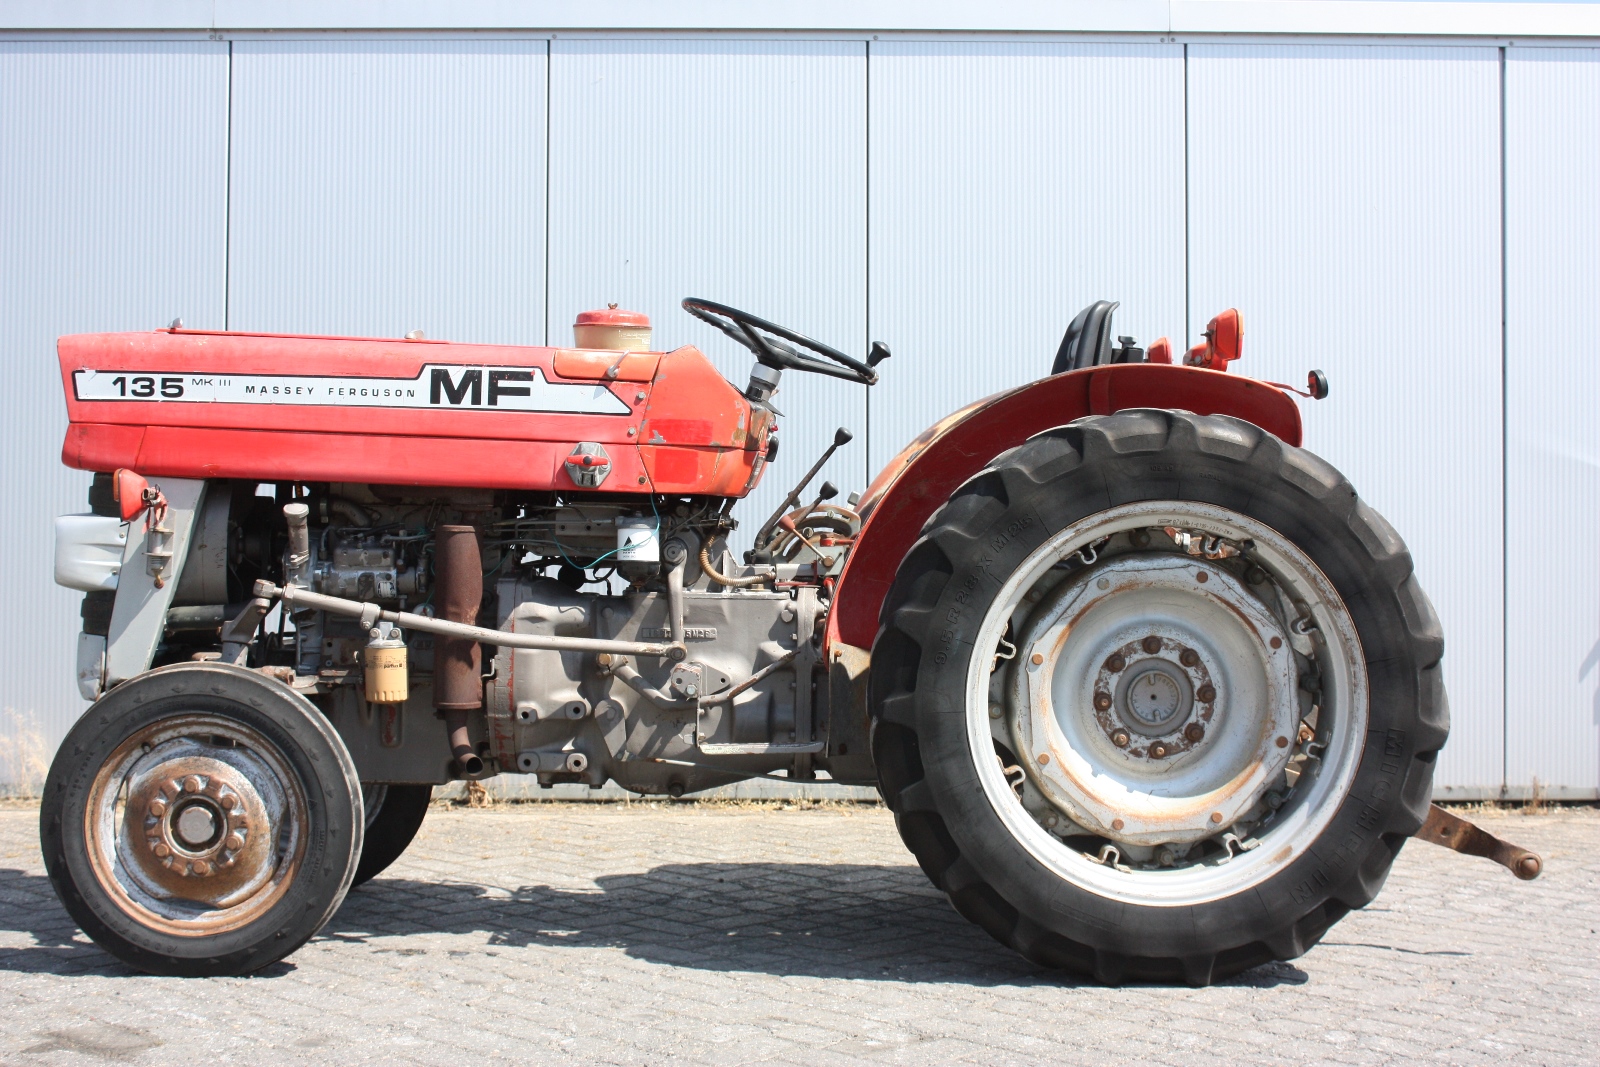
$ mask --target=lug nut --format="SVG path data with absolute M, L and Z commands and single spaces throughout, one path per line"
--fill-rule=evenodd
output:
M 1214 700 L 1216 695 L 1214 687 L 1210 683 L 1200 687 L 1196 692 L 1196 696 L 1202 703 L 1208 703 Z
M 200 779 L 196 776 L 191 775 L 184 780 L 182 784 L 185 792 L 196 793 L 202 789 Z
M 1198 654 L 1193 649 L 1185 648 L 1181 653 L 1179 658 L 1182 665 L 1191 668 L 1196 667 L 1200 662 Z
M 166 812 L 167 805 L 164 799 L 159 798 L 152 800 L 149 806 L 149 813 L 153 816 L 159 818 Z
M 1107 670 L 1113 673 L 1122 671 L 1126 666 L 1126 658 L 1119 653 L 1114 653 L 1105 661 L 1105 666 Z
M 1184 733 L 1185 738 L 1192 743 L 1198 743 L 1203 739 L 1205 731 L 1203 725 L 1197 722 L 1193 722 L 1186 727 Z
M 1143 639 L 1141 643 L 1143 650 L 1148 654 L 1154 654 L 1160 651 L 1161 647 L 1161 639 L 1156 636 L 1152 635 Z
M 1103 711 L 1109 709 L 1112 704 L 1112 697 L 1104 691 L 1101 691 L 1096 693 L 1093 699 L 1094 706 L 1099 710 Z
M 1161 742 L 1155 742 L 1149 746 L 1149 753 L 1152 758 L 1158 759 L 1165 758 L 1168 753 L 1167 746 Z
M 1130 735 L 1126 730 L 1118 729 L 1113 732 L 1110 736 L 1113 744 L 1120 748 L 1126 748 L 1130 742 Z

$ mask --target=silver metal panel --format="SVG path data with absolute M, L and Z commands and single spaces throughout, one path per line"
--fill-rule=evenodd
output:
M 1408 541 L 1421 580 L 1443 619 L 1447 640 L 1446 677 L 1455 725 L 1437 768 L 1439 785 L 1486 787 L 1502 783 L 1502 518 L 1498 51 L 1490 48 L 1355 47 L 1218 45 L 1189 47 L 1190 337 L 1196 339 L 1210 316 L 1230 306 L 1242 309 L 1247 326 L 1243 372 L 1273 380 L 1303 384 L 1308 368 L 1323 368 L 1331 378 L 1331 398 L 1304 404 L 1307 447 L 1335 464 Z
M 57 513 L 84 511 L 88 475 L 62 467 L 60 453 L 66 422 L 54 342 L 63 333 L 155 328 L 180 315 L 191 325 L 214 328 L 223 325 L 228 52 L 226 43 L 0 43 L 0 354 L 7 385 L 0 393 L 0 484 L 6 488 L 9 517 L 0 532 L 0 692 L 0 786 L 15 785 L 30 761 L 47 760 L 84 705 L 73 679 L 80 594 L 52 584 L 52 520 Z
M 107 689 L 147 671 L 165 634 L 166 617 L 180 583 L 207 483 L 203 480 L 163 478 L 157 483 L 169 504 L 161 525 L 172 533 L 162 546 L 171 553 L 159 584 L 151 573 L 151 558 L 147 553 L 149 542 L 141 519 L 133 523 L 127 540 L 107 639 L 104 684 Z
M 603 4 L 588 0 L 384 0 L 183 0 L 0 0 L 0 30 L 211 29 L 278 30 L 593 30 L 692 32 L 736 30 L 819 32 L 938 32 L 1101 33 L 1479 35 L 1526 37 L 1600 37 L 1600 12 L 1593 3 L 1449 2 L 1422 0 L 1352 3 L 1347 0 L 1115 0 L 987 0 L 812 0 L 806 3 L 730 3 L 725 0 L 608 0 Z
M 546 43 L 542 41 L 342 41 L 236 43 L 234 52 L 229 287 L 229 324 L 232 329 L 393 336 L 419 328 L 432 338 L 501 343 L 540 343 L 544 331 Z
M 1600 799 L 1600 556 L 1587 543 L 1586 532 L 1600 528 L 1600 422 L 1597 418 L 1593 347 L 1600 307 L 1600 64 L 1600 49 L 1526 49 L 1508 48 L 1506 77 L 1507 339 L 1507 663 L 1511 665 L 1508 689 L 1507 780 L 1511 789 L 1572 790 Z
M 744 388 L 754 356 L 678 307 L 684 296 L 704 297 L 747 310 L 860 357 L 865 354 L 866 220 L 865 54 L 863 44 L 786 41 L 556 41 L 552 43 L 551 94 L 550 343 L 570 344 L 575 314 L 613 302 L 650 315 L 658 349 L 697 344 L 738 388 Z M 826 444 L 839 424 L 858 435 L 818 477 L 835 480 L 843 493 L 865 487 L 865 387 L 794 371 L 786 373 L 774 403 L 782 410 L 780 456 L 754 494 L 736 509 L 746 539 Z
M 1114 330 L 1148 343 L 1163 334 L 1181 335 L 1184 315 L 1183 66 L 1181 46 L 985 43 L 884 43 L 871 50 L 871 333 L 896 353 L 872 402 L 872 457 L 875 470 L 936 420 L 980 397 L 1047 375 L 1066 327 L 1080 309 L 1099 298 L 1121 301 Z

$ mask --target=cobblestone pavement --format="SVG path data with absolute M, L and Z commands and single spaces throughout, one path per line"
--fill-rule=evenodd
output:
M 35 810 L 0 809 L 0 1062 L 11 1064 L 427 1063 L 744 1064 L 1156 1063 L 1161 1064 L 1320 1063 L 1571 1064 L 1600 1062 L 1600 821 L 1593 812 L 1484 818 L 1485 825 L 1545 854 L 1546 877 L 1525 885 L 1491 864 L 1412 842 L 1375 905 L 1337 925 L 1324 943 L 1293 964 L 1268 965 L 1215 988 L 1105 988 L 1042 971 L 1010 954 L 957 916 L 910 862 L 882 808 L 791 810 L 683 805 L 535 804 L 480 811 L 434 810 L 412 850 L 387 874 L 351 896 L 323 934 L 284 963 L 253 979 L 179 980 L 133 974 L 84 939 L 58 905 L 39 866 Z

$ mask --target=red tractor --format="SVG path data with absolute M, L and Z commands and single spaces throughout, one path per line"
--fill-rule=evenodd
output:
M 1032 960 L 1105 980 L 1208 982 L 1270 960 L 1295 958 L 1378 891 L 1403 841 L 1419 832 L 1535 876 L 1540 861 L 1428 805 L 1433 766 L 1448 729 L 1440 627 L 1400 538 L 1336 470 L 1303 448 L 1295 391 L 1226 372 L 1239 353 L 1238 313 L 1218 315 L 1202 344 L 1174 363 L 1165 338 L 1145 350 L 1111 335 L 1112 303 L 1096 303 L 1073 320 L 1048 377 L 971 404 L 913 440 L 848 507 L 812 467 L 734 558 L 732 511 L 776 458 L 774 395 L 786 370 L 876 384 L 884 346 L 860 360 L 732 307 L 691 299 L 683 307 L 753 351 L 757 361 L 742 392 L 693 347 L 653 352 L 647 319 L 615 309 L 581 315 L 572 349 L 184 330 L 62 337 L 58 349 L 70 420 L 63 461 L 93 474 L 89 514 L 58 519 L 57 581 L 85 592 L 77 674 L 90 706 L 58 750 L 40 814 L 44 859 L 60 899 L 90 937 L 137 969 L 176 975 L 245 974 L 287 956 L 323 927 L 349 890 L 394 862 L 418 830 L 435 785 L 511 773 L 675 797 L 756 776 L 877 785 L 918 863 L 961 913 Z

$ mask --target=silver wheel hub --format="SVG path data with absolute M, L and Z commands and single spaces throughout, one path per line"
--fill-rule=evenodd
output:
M 1069 883 L 1133 905 L 1186 906 L 1237 894 L 1277 873 L 1312 847 L 1350 789 L 1367 728 L 1367 678 L 1354 623 L 1332 583 L 1300 548 L 1258 520 L 1224 508 L 1188 501 L 1143 501 L 1093 514 L 1052 535 L 1005 578 L 976 635 L 968 669 L 967 736 L 981 789 L 1009 834 L 1041 863 Z
M 1012 701 L 1019 756 L 1040 790 L 1078 825 L 1112 841 L 1149 845 L 1193 842 L 1227 828 L 1258 802 L 1289 761 L 1288 741 L 1298 727 L 1297 671 L 1290 645 L 1272 614 L 1234 576 L 1206 561 L 1163 555 L 1128 555 L 1087 569 L 1049 594 L 1022 635 L 1023 668 L 1015 676 Z

